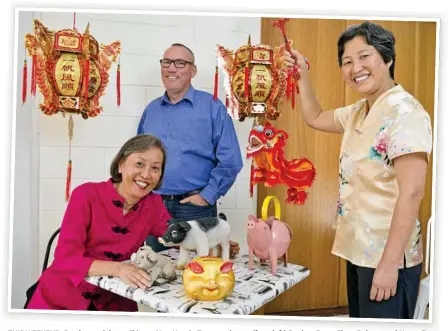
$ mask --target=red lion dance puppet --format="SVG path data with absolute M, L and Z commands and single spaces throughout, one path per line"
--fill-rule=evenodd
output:
M 316 175 L 316 171 L 314 166 L 307 158 L 295 159 L 289 161 L 284 158 L 284 147 L 288 136 L 286 132 L 282 130 L 276 130 L 268 121 L 263 125 L 258 125 L 253 128 L 249 135 L 249 144 L 246 149 L 246 154 L 247 158 L 252 157 L 250 188 L 250 195 L 253 196 L 253 186 L 263 181 L 266 187 L 271 187 L 278 184 L 283 184 L 288 186 L 286 203 L 292 203 L 301 205 L 305 203 L 307 196 L 307 191 L 312 185 Z

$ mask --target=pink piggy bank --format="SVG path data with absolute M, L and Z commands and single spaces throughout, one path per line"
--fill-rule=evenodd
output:
M 290 244 L 292 231 L 286 223 L 276 219 L 272 216 L 265 221 L 257 219 L 254 215 L 249 215 L 249 219 L 247 225 L 247 240 L 249 251 L 249 270 L 252 270 L 253 254 L 260 259 L 261 263 L 265 260 L 270 260 L 273 275 L 277 272 L 277 260 L 283 256 L 284 266 L 287 266 L 287 251 Z

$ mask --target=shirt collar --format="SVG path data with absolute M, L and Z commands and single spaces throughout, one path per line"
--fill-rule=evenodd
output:
M 390 95 L 397 92 L 401 92 L 405 91 L 402 86 L 401 84 L 395 84 L 395 86 L 394 86 L 383 93 L 376 99 L 370 110 L 373 109 L 376 104 L 379 104 Z M 367 98 L 364 98 L 360 100 L 355 104 L 355 107 L 357 107 L 357 111 L 360 111 L 364 109 L 367 109 Z
M 191 84 L 189 88 L 187 91 L 184 96 L 179 102 L 184 101 L 182 100 L 187 100 L 193 104 L 194 104 L 194 94 L 195 90 Z M 165 103 L 167 103 L 172 104 L 168 96 L 166 90 L 165 92 L 162 99 L 162 104 Z
M 122 207 L 124 204 L 124 198 L 119 194 L 114 186 L 114 183 L 111 177 L 105 184 L 105 196 L 107 197 L 108 203 L 114 204 L 117 207 L 121 205 Z
M 403 92 L 404 90 L 401 84 L 396 84 L 396 85 L 384 92 L 377 98 L 371 108 L 372 109 L 375 107 L 373 106 L 380 104 L 391 95 L 398 92 Z M 366 106 L 367 104 L 367 98 L 366 100 Z
M 114 183 L 111 177 L 105 184 L 105 195 L 110 202 L 112 204 L 116 206 L 117 207 L 121 207 L 121 209 L 124 205 L 125 199 L 119 194 L 114 185 Z M 150 193 L 138 201 L 136 205 L 141 204 L 147 197 L 153 193 L 152 190 Z

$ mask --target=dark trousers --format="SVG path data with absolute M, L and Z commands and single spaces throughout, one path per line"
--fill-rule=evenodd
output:
M 357 266 L 347 261 L 347 291 L 350 317 L 371 318 L 412 319 L 416 305 L 422 268 L 421 264 L 408 268 L 400 269 L 398 278 L 396 295 L 391 297 L 387 300 L 383 300 L 379 302 L 370 300 L 370 292 L 375 269 Z
M 197 206 L 190 203 L 185 203 L 183 204 L 179 203 L 179 200 L 173 199 L 174 200 L 164 199 L 164 203 L 168 211 L 174 220 L 172 221 L 188 221 L 198 219 L 204 217 L 217 217 L 217 209 L 216 204 L 211 206 Z M 153 236 L 149 236 L 146 241 L 147 245 L 149 245 L 155 252 L 159 252 L 167 249 L 168 248 L 158 242 L 157 238 Z

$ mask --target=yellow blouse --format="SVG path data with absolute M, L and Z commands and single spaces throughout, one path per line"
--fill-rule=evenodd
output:
M 432 134 L 430 118 L 419 102 L 398 84 L 378 98 L 366 116 L 367 101 L 363 99 L 350 106 L 339 108 L 334 111 L 335 124 L 343 135 L 339 161 L 339 197 L 336 221 L 336 233 L 332 253 L 350 261 L 357 266 L 376 268 L 382 256 L 388 236 L 395 204 L 399 193 L 395 170 L 392 163 L 393 158 L 409 153 L 424 152 L 429 156 L 432 148 Z M 417 219 L 401 263 L 401 268 L 417 265 L 423 261 L 420 223 Z

